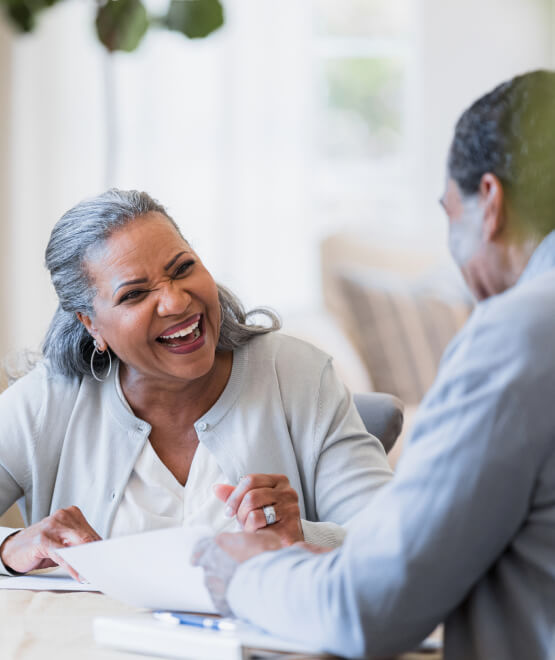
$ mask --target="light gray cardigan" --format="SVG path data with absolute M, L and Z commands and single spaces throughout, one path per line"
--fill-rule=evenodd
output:
M 366 505 L 377 489 L 392 477 L 380 442 L 366 432 L 348 391 L 336 376 L 330 357 L 304 342 L 276 332 L 255 338 L 234 353 L 231 376 L 219 400 L 194 424 L 200 441 L 213 453 L 220 467 L 232 484 L 248 473 L 279 473 L 287 475 L 298 495 L 306 540 L 337 546 L 345 534 L 341 527 Z M 88 377 L 71 379 L 50 374 L 43 363 L 0 395 L 0 513 L 24 495 L 27 523 L 35 523 L 60 508 L 77 505 L 102 538 L 108 536 L 117 507 L 135 463 L 149 435 L 150 425 L 130 412 L 116 393 L 115 374 L 101 384 Z M 0 544 L 13 530 L 0 528 Z

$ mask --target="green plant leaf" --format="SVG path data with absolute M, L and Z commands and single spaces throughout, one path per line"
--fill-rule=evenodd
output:
M 203 38 L 220 27 L 224 21 L 223 10 L 222 6 L 218 0 L 172 0 L 167 14 L 164 20 L 164 23 L 168 29 L 175 30 L 181 32 L 190 38 Z
M 31 32 L 35 26 L 35 14 L 22 2 L 9 2 L 6 8 L 6 11 L 12 22 L 17 28 L 23 32 Z
M 4 8 L 12 23 L 20 30 L 24 32 L 31 32 L 34 28 L 36 24 L 36 14 L 45 8 L 53 5 L 61 0 L 0 0 L 0 4 L 4 5 Z
M 136 49 L 147 30 L 149 25 L 146 9 L 140 0 L 108 0 L 105 4 L 98 9 L 96 20 L 97 33 L 100 40 L 110 52 L 118 50 L 130 52 Z

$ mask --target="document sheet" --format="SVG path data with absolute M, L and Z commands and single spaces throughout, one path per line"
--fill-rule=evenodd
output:
M 103 593 L 134 606 L 145 608 L 215 613 L 215 609 L 203 581 L 204 574 L 201 568 L 192 566 L 190 561 L 193 548 L 199 539 L 213 534 L 208 527 L 197 526 L 165 529 L 80 545 L 63 549 L 58 552 L 79 574 Z
M 26 575 L 13 577 L 5 576 L 0 576 L 0 589 L 11 589 L 61 591 L 100 591 L 93 584 L 83 584 L 75 580 L 61 567 L 56 568 L 39 570 Z

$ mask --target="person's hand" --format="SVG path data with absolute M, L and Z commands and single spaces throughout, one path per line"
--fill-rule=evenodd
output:
M 192 564 L 202 567 L 204 571 L 204 583 L 218 612 L 226 617 L 232 614 L 226 599 L 227 588 L 239 564 L 260 553 L 272 550 L 277 550 L 283 547 L 280 537 L 272 531 L 262 530 L 256 533 L 241 532 L 235 533 L 222 533 L 215 537 L 209 537 L 199 540 L 194 549 L 191 560 Z
M 271 551 L 282 549 L 285 545 L 279 535 L 270 528 L 255 532 L 226 532 L 218 534 L 213 540 L 218 546 L 222 550 L 237 563 L 241 563 L 261 553 Z
M 325 546 L 320 546 L 312 544 L 305 542 L 298 542 L 294 544 L 294 547 L 299 548 L 305 550 L 314 554 L 321 554 L 333 551 L 336 548 Z
M 59 510 L 35 524 L 8 537 L 0 547 L 0 556 L 5 566 L 18 573 L 26 573 L 32 570 L 52 567 L 58 565 L 63 566 L 76 580 L 81 579 L 75 570 L 63 560 L 57 553 L 58 549 L 70 546 L 101 540 L 101 538 L 89 524 L 77 506 L 71 506 Z
M 218 534 L 213 541 L 229 556 L 237 563 L 241 563 L 255 556 L 264 552 L 279 550 L 285 546 L 279 535 L 270 528 L 253 533 L 244 532 L 238 533 L 232 533 L 226 532 Z M 332 551 L 334 548 L 319 546 L 307 543 L 303 541 L 294 543 L 294 547 L 308 551 L 314 554 L 319 554 Z
M 227 588 L 239 564 L 265 552 L 281 550 L 284 545 L 279 535 L 269 529 L 255 532 L 220 533 L 215 537 L 207 537 L 199 540 L 194 549 L 191 561 L 194 565 L 204 568 L 204 582 L 218 612 L 226 617 L 232 614 L 226 599 Z M 300 542 L 294 546 L 316 554 L 328 552 L 331 548 L 316 546 Z
M 226 504 L 225 515 L 231 518 L 236 515 L 239 523 L 245 532 L 253 532 L 269 527 L 263 510 L 264 506 L 273 506 L 276 516 L 276 522 L 271 525 L 271 531 L 278 535 L 282 543 L 287 545 L 304 540 L 300 516 L 297 493 L 291 486 L 288 479 L 285 475 L 273 474 L 251 474 L 241 478 L 237 486 L 225 484 L 217 484 L 213 486 L 216 496 Z

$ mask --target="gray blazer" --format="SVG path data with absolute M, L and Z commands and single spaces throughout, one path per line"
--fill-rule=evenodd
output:
M 379 491 L 355 522 L 342 547 L 324 555 L 312 555 L 293 548 L 277 553 L 267 553 L 242 564 L 231 581 L 227 595 L 232 611 L 278 634 L 302 641 L 313 640 L 319 648 L 350 657 L 365 655 L 387 656 L 415 645 L 442 621 L 446 621 L 445 658 L 449 660 L 544 660 L 555 657 L 555 231 L 541 242 L 516 286 L 478 305 L 468 323 L 446 350 L 437 379 L 421 406 L 414 428 L 393 480 Z

